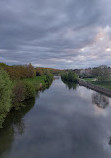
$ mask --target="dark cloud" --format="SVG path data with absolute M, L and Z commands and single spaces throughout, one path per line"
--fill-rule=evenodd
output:
M 62 1 L 58 0 L 18 0 L 0 0 L 0 56 L 1 62 L 5 62 L 8 64 L 25 64 L 30 62 L 36 66 L 40 66 L 60 68 L 74 68 L 95 66 L 95 65 L 104 63 L 110 65 L 111 51 L 111 21 L 110 23 L 111 16 L 110 12 L 111 8 L 111 4 L 110 0 L 66 0 Z M 104 58 L 104 60 L 101 59 Z

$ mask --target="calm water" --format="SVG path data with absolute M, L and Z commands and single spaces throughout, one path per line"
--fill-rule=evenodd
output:
M 60 79 L 55 79 L 51 87 L 38 95 L 37 94 L 36 100 L 30 100 L 27 104 L 27 108 L 25 108 L 20 111 L 12 112 L 7 118 L 4 124 L 4 128 L 0 130 L 0 158 L 111 158 L 111 139 L 110 141 L 111 133 L 111 99 L 107 97 L 81 86 L 75 85 L 67 85 L 63 83 Z

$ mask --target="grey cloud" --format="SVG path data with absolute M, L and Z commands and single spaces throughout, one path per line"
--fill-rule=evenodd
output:
M 58 0 L 18 0 L 0 0 L 0 54 L 1 62 L 5 60 L 7 64 L 24 64 L 30 62 L 35 65 L 39 65 L 48 67 L 63 68 L 74 68 L 95 66 L 97 62 L 104 63 L 102 62 L 100 54 L 102 52 L 96 51 L 96 47 L 101 47 L 101 44 L 97 44 L 95 47 L 95 51 L 90 51 L 90 47 L 94 45 L 96 36 L 97 36 L 99 28 L 105 28 L 106 26 L 110 26 L 111 22 L 110 21 L 111 17 L 110 10 L 111 3 L 110 0 L 66 0 L 62 1 Z M 87 47 L 89 50 L 81 52 L 81 49 Z M 97 57 L 95 61 L 93 61 L 93 55 L 96 55 Z M 106 55 L 103 50 L 102 58 Z M 110 64 L 108 59 L 104 62 Z M 108 33 L 110 39 L 111 32 Z

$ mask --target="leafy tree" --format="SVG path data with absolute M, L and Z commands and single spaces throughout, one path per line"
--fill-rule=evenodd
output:
M 34 85 L 30 82 L 26 81 L 24 83 L 24 90 L 25 100 L 27 100 L 31 98 L 34 98 L 35 97 L 35 93 L 36 93 Z
M 30 78 L 36 76 L 34 67 L 30 64 L 26 65 L 24 65 L 20 66 L 22 65 L 12 66 L 7 66 L 3 68 L 8 72 L 8 73 L 11 78 L 11 79 L 16 80 L 27 78 Z
M 105 81 L 110 80 L 110 74 L 109 67 L 108 67 L 105 65 L 101 65 L 101 66 L 94 68 L 92 72 L 94 77 L 95 77 L 99 80 L 97 81 Z
M 70 72 L 63 73 L 61 76 L 62 79 L 70 82 L 77 82 L 78 77 L 76 73 L 72 71 L 68 71 Z
M 11 107 L 11 102 L 12 88 L 12 83 L 7 73 L 7 72 L 2 69 L 0 69 L 0 126 L 1 124 L 9 111 L 10 111 Z
M 0 63 L 0 67 L 3 67 L 1 68 L 8 66 L 4 63 Z
M 28 65 L 26 65 L 26 68 L 27 72 L 26 70 L 27 73 L 27 77 L 30 78 L 35 76 L 36 75 L 35 70 L 31 63 Z

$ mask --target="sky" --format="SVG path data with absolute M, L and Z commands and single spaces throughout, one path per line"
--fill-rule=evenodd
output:
M 10 65 L 26 64 L 31 63 L 36 67 L 49 67 L 63 69 L 68 69 L 84 68 L 93 67 L 101 65 L 106 65 L 111 66 L 111 0 L 0 0 L 0 61 Z

